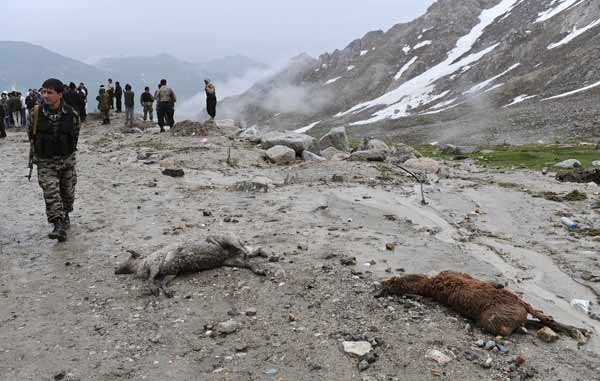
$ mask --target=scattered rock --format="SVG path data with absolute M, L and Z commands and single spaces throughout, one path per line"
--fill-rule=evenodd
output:
M 444 171 L 441 164 L 437 161 L 429 158 L 421 158 L 417 159 L 411 159 L 407 160 L 404 164 L 406 167 L 423 171 L 438 175 L 442 175 Z
M 383 151 L 389 154 L 390 150 L 390 149 L 388 145 L 382 141 L 377 139 L 372 139 L 368 141 L 364 150 L 367 151 Z
M 170 157 L 163 159 L 160 162 L 160 167 L 163 168 L 172 168 L 177 166 L 177 164 L 174 158 Z
M 360 357 L 364 356 L 372 350 L 372 346 L 369 342 L 365 341 L 345 341 L 342 343 L 344 352 L 348 354 L 354 355 Z
M 590 313 L 591 305 L 591 301 L 587 300 L 579 299 L 575 299 L 571 300 L 570 305 L 575 309 L 586 314 Z
M 565 169 L 579 168 L 582 166 L 580 161 L 579 161 L 575 159 L 569 159 L 555 164 L 552 166 L 559 168 L 567 168 Z
M 162 174 L 167 176 L 174 177 L 183 177 L 184 175 L 185 174 L 183 169 L 178 167 L 173 167 L 171 168 L 165 168 L 162 170 Z
M 425 358 L 432 360 L 438 363 L 439 364 L 444 365 L 452 361 L 450 357 L 438 350 L 432 349 L 431 349 L 426 352 Z
M 267 193 L 269 189 L 269 184 L 263 182 L 257 181 L 238 181 L 233 187 L 233 189 L 239 192 L 260 192 Z
M 66 372 L 63 370 L 61 370 L 61 371 L 57 373 L 53 376 L 54 380 L 63 380 L 65 377 L 66 376 Z
M 491 340 L 490 340 L 485 343 L 484 348 L 487 350 L 491 350 L 496 347 L 496 345 L 495 341 Z
M 320 150 L 314 138 L 308 135 L 290 132 L 286 133 L 276 132 L 265 134 L 262 138 L 261 148 L 268 150 L 273 147 L 278 146 L 284 146 L 294 150 L 296 154 L 300 156 L 304 150 L 307 150 L 314 153 L 320 153 Z
M 356 257 L 343 257 L 345 258 L 341 258 L 340 261 L 341 265 L 346 266 L 355 266 L 357 263 Z
M 328 160 L 332 160 L 333 157 L 338 154 L 344 154 L 344 152 L 339 150 L 334 147 L 329 147 L 327 148 L 322 150 L 321 153 L 322 157 L 323 157 Z
M 478 147 L 474 146 L 456 146 L 449 144 L 445 144 L 447 145 L 442 146 L 442 153 L 450 155 L 467 155 L 479 151 Z
M 559 339 L 559 335 L 554 332 L 553 330 L 548 327 L 545 327 L 539 330 L 538 330 L 536 334 L 539 339 L 547 343 L 551 343 L 556 341 Z
M 266 155 L 267 159 L 275 164 L 280 165 L 284 165 L 292 163 L 296 157 L 296 153 L 293 149 L 286 146 L 278 145 L 267 150 Z
M 345 127 L 337 127 L 332 129 L 325 135 L 319 140 L 319 145 L 321 150 L 331 147 L 333 147 L 343 152 L 347 152 L 349 150 L 348 143 L 348 139 L 346 133 Z
M 473 362 L 473 361 L 477 361 L 479 358 L 479 357 L 476 353 L 468 351 L 465 351 L 463 355 L 467 360 Z
M 493 359 L 490 357 L 488 357 L 485 361 L 481 363 L 481 366 L 485 369 L 490 369 L 492 367 L 493 363 Z
M 367 370 L 370 366 L 370 364 L 365 360 L 363 360 L 359 362 L 358 367 L 359 371 L 362 371 L 360 372 Z
M 219 334 L 226 335 L 231 334 L 237 331 L 240 327 L 239 323 L 237 321 L 233 320 L 228 320 L 228 321 L 220 323 L 217 325 L 216 329 Z
M 302 152 L 302 159 L 305 161 L 325 161 L 326 159 L 309 151 L 306 150 Z
M 254 308 L 247 308 L 244 313 L 246 316 L 250 316 L 250 317 L 258 315 L 257 314 L 257 310 Z
M 394 146 L 393 156 L 399 163 L 403 163 L 411 159 L 421 158 L 422 154 L 412 147 L 401 143 Z
M 349 160 L 358 161 L 385 161 L 387 157 L 388 152 L 384 150 L 377 150 L 373 149 L 375 150 L 357 151 L 350 154 Z
M 273 368 L 269 369 L 267 369 L 264 373 L 265 375 L 272 376 L 277 374 L 278 372 L 278 370 Z
M 259 132 L 257 126 L 252 126 L 242 131 L 241 132 L 239 136 L 242 139 L 247 140 L 253 143 L 260 143 L 261 141 L 261 137 Z

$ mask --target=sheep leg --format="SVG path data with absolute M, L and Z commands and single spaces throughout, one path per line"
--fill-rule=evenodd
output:
M 580 329 L 574 326 L 563 324 L 556 321 L 554 319 L 552 316 L 546 315 L 541 311 L 537 310 L 528 304 L 527 308 L 527 312 L 540 321 L 543 325 L 548 327 L 557 332 L 563 332 L 567 334 L 571 337 L 575 339 L 580 343 L 586 343 L 587 341 L 588 331 L 584 329 Z

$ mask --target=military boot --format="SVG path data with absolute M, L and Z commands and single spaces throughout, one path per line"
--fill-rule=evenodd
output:
M 48 234 L 49 239 L 55 239 L 59 241 L 60 242 L 65 242 L 67 238 L 67 234 L 62 220 L 58 220 L 54 221 L 54 227 L 53 231 Z
M 70 220 L 68 212 L 66 215 L 65 213 L 65 217 L 63 221 L 63 226 L 65 230 L 69 230 L 70 226 Z

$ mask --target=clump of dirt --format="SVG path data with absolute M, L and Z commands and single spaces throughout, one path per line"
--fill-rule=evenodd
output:
M 565 201 L 582 201 L 587 199 L 587 195 L 584 193 L 577 191 L 579 190 L 574 190 L 562 198 Z
M 559 202 L 563 202 L 563 197 L 562 197 L 558 194 L 554 192 L 544 192 L 540 195 L 545 199 L 551 201 Z
M 595 237 L 600 236 L 600 228 L 584 228 L 586 229 L 581 229 L 577 231 L 578 235 L 583 236 Z
M 600 184 L 600 169 L 593 169 L 589 170 L 576 170 L 559 173 L 556 175 L 556 179 L 561 182 L 567 182 L 586 183 L 595 182 L 596 184 Z
M 197 135 L 204 136 L 208 136 L 210 127 L 208 123 L 195 122 L 190 120 L 185 120 L 175 124 L 170 131 L 172 136 L 192 136 Z

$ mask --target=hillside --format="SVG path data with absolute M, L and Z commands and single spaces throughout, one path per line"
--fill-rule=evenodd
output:
M 0 89 L 5 90 L 14 88 L 21 90 L 31 88 L 39 88 L 43 81 L 51 77 L 56 77 L 66 81 L 84 82 L 88 84 L 105 82 L 108 77 L 107 73 L 95 67 L 56 53 L 39 46 L 24 42 L 0 41 L 0 49 L 2 53 L 2 59 L 0 59 Z
M 254 89 L 230 102 L 244 104 L 247 111 L 236 116 L 250 124 L 265 124 L 278 129 L 297 129 L 304 126 L 315 126 L 310 132 L 317 135 L 337 125 L 355 126 L 352 130 L 356 135 L 402 136 L 421 143 L 434 138 L 450 141 L 469 139 L 484 142 L 511 140 L 516 142 L 542 138 L 564 139 L 571 135 L 592 135 L 596 129 L 593 89 L 600 84 L 600 71 L 595 64 L 599 59 L 597 27 L 600 23 L 600 9 L 590 0 L 440 0 L 431 6 L 426 14 L 409 23 L 399 24 L 386 31 L 369 32 L 343 49 L 321 55 L 312 66 L 297 73 L 289 84 L 303 89 L 305 100 L 320 100 L 317 106 L 292 112 L 270 109 L 252 99 Z

